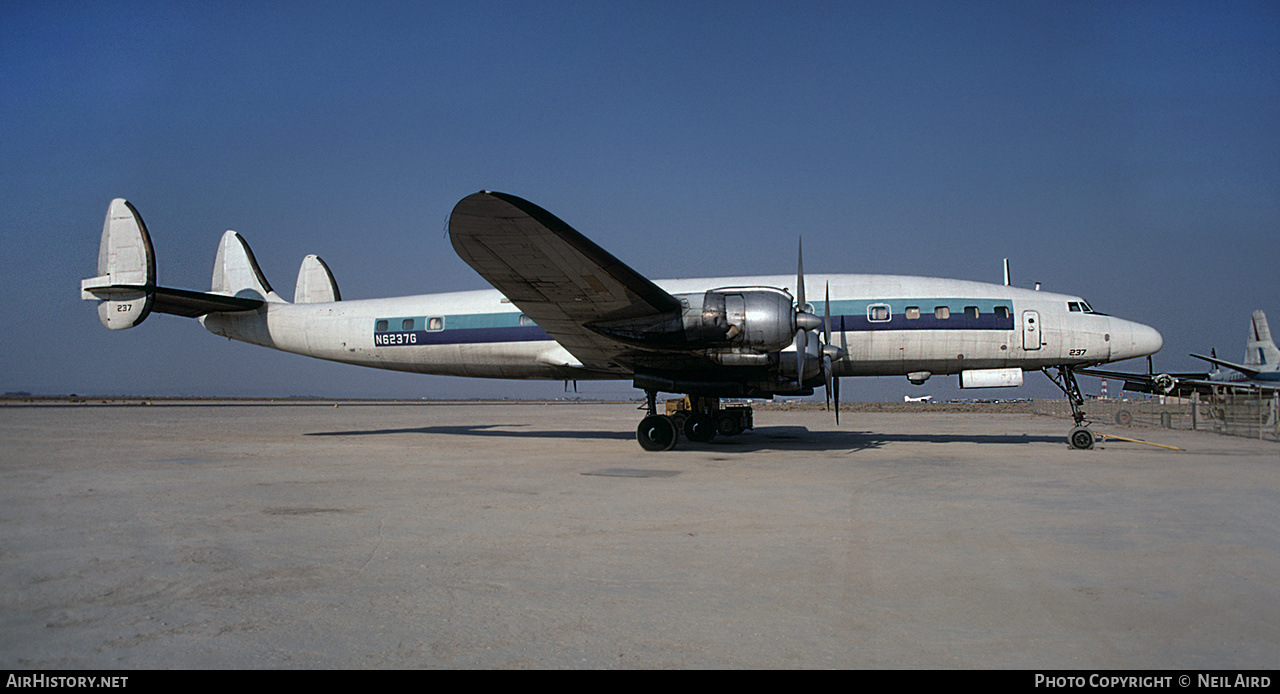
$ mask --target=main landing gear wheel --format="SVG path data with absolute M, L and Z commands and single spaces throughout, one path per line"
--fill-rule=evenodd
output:
M 725 436 L 733 436 L 743 433 L 742 421 L 738 417 L 726 412 L 721 412 L 716 417 L 716 428 L 718 433 Z
M 1071 448 L 1083 450 L 1088 450 L 1094 448 L 1095 439 L 1094 435 L 1088 427 L 1079 426 L 1072 429 L 1068 438 Z
M 696 413 L 687 418 L 684 425 L 684 434 L 691 442 L 709 442 L 717 433 L 716 425 L 711 415 L 700 413 Z
M 648 451 L 668 451 L 674 448 L 678 439 L 678 433 L 675 425 L 669 417 L 657 414 L 644 417 L 637 428 L 637 439 L 642 448 Z

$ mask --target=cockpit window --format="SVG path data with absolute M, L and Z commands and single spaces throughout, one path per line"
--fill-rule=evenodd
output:
M 1079 302 L 1068 302 L 1069 311 L 1074 312 L 1081 312 L 1081 307 Z
M 1086 301 L 1073 301 L 1068 303 L 1068 308 L 1070 312 L 1074 312 L 1095 313 Z

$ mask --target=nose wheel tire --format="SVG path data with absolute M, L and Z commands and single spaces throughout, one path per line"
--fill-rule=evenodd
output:
M 1094 448 L 1095 439 L 1094 434 L 1086 427 L 1074 427 L 1069 434 L 1068 440 L 1071 448 L 1083 450 L 1088 450 Z
M 637 439 L 642 448 L 648 451 L 668 451 L 674 448 L 678 439 L 678 433 L 675 425 L 669 417 L 662 415 L 651 415 L 643 418 L 637 429 Z

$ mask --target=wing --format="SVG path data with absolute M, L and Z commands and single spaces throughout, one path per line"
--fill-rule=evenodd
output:
M 1109 371 L 1091 368 L 1076 369 L 1076 373 L 1103 378 L 1111 378 L 1125 381 L 1124 390 L 1151 394 L 1184 396 L 1194 392 L 1209 393 L 1226 388 L 1234 390 L 1272 392 L 1280 389 L 1280 385 L 1276 386 L 1255 383 L 1212 380 L 1207 373 L 1141 374 Z
M 1218 366 L 1225 367 L 1241 373 L 1251 378 L 1256 378 L 1260 375 L 1261 370 L 1244 365 L 1222 360 L 1215 357 L 1195 354 L 1189 356 L 1207 361 Z
M 673 314 L 678 318 L 682 305 L 678 300 L 539 206 L 514 196 L 484 190 L 465 198 L 456 205 L 449 220 L 449 236 L 458 255 L 562 346 L 589 368 L 627 370 L 619 361 L 631 348 L 590 329 L 596 323 L 657 319 Z

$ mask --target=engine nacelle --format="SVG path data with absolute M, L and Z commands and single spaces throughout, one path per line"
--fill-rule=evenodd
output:
M 617 340 L 655 351 L 705 349 L 719 354 L 748 353 L 758 354 L 776 352 L 792 344 L 797 328 L 797 313 L 790 294 L 780 289 L 768 287 L 727 287 L 701 293 L 676 295 L 683 306 L 682 312 L 632 319 L 598 322 L 588 325 L 590 329 Z
M 686 340 L 693 344 L 704 344 L 709 347 L 727 345 L 759 352 L 779 351 L 792 343 L 796 330 L 796 314 L 792 295 L 782 290 L 769 287 L 729 287 L 710 290 L 702 294 L 682 295 L 678 297 L 688 306 L 682 316 Z

